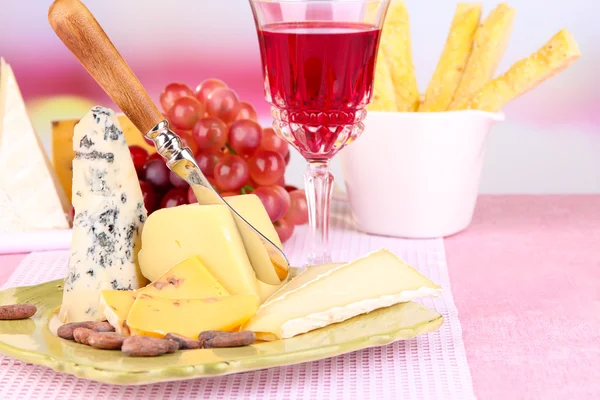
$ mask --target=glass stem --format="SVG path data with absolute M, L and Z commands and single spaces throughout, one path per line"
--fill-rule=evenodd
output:
M 305 177 L 305 186 L 307 199 L 312 248 L 309 254 L 308 261 L 309 266 L 331 262 L 331 258 L 329 246 L 329 223 L 331 204 L 331 197 L 333 186 L 333 176 L 329 170 L 329 161 L 309 161 Z

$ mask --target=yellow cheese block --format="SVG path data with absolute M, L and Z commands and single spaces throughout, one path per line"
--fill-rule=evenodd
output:
M 139 294 L 146 294 L 165 298 L 178 299 L 189 298 L 226 296 L 230 294 L 215 278 L 207 269 L 203 264 L 198 256 L 191 256 L 176 265 L 163 274 L 161 277 L 147 286 L 138 290 Z
M 138 294 L 137 290 L 124 291 L 122 290 L 105 290 L 101 292 L 100 303 L 103 308 L 104 315 L 109 323 L 114 327 L 117 332 L 125 335 L 129 335 L 129 329 L 126 323 L 126 320 L 130 310 Z
M 134 303 L 127 319 L 127 324 L 131 329 L 133 333 L 161 337 L 171 332 L 176 333 L 192 338 L 197 338 L 200 332 L 208 330 L 217 330 L 232 331 L 247 321 L 256 311 L 258 307 L 258 297 L 251 295 L 238 295 L 210 298 L 180 299 L 167 299 L 144 294 L 140 294 Z
M 72 198 L 72 161 L 75 155 L 72 143 L 74 128 L 79 121 L 77 118 L 68 120 L 54 121 L 52 124 L 52 163 L 61 185 L 69 200 Z M 117 118 L 129 146 L 136 145 L 143 147 L 151 154 L 156 152 L 155 148 L 147 143 L 139 131 L 125 115 L 121 115 Z
M 332 264 L 310 267 L 293 279 L 260 307 L 256 314 L 243 328 L 254 331 L 261 340 L 274 340 L 287 338 L 345 320 L 381 308 L 423 297 L 437 296 L 441 291 L 440 287 L 391 252 L 382 249 L 357 260 L 346 264 Z
M 257 195 L 250 194 L 242 195 L 227 197 L 224 199 L 235 211 L 279 248 L 283 248 L 279 237 L 269 217 L 267 212 Z M 251 234 L 242 234 L 244 245 L 250 261 L 255 271 L 260 271 L 259 276 L 268 278 L 266 284 L 271 284 L 268 286 L 279 286 L 281 281 L 287 277 L 287 271 L 282 269 L 278 265 L 273 265 L 267 251 L 258 236 Z M 236 218 L 236 224 L 238 229 L 241 233 L 252 230 L 240 220 Z
M 257 279 L 244 248 L 243 243 L 229 208 L 224 205 L 203 205 L 193 204 L 157 210 L 148 217 L 142 233 L 142 248 L 138 255 L 139 264 L 143 275 L 153 282 L 161 277 L 167 270 L 190 256 L 198 256 L 211 274 L 219 281 L 230 294 L 248 294 L 257 295 Z

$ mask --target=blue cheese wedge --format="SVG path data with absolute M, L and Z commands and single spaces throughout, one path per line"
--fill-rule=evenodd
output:
M 73 161 L 73 204 L 75 211 L 68 275 L 65 279 L 63 299 L 59 317 L 64 322 L 74 322 L 86 320 L 105 320 L 100 301 L 102 290 L 135 290 L 146 283 L 139 269 L 137 257 L 140 246 L 142 228 L 147 216 L 139 183 L 126 141 L 114 112 L 103 107 L 95 107 L 76 125 L 73 142 L 75 157 Z
M 255 315 L 242 329 L 254 331 L 261 340 L 275 340 L 288 338 L 352 318 L 384 307 L 425 297 L 437 297 L 441 292 L 441 288 L 414 268 L 389 251 L 382 249 L 349 263 L 343 264 L 329 264 L 310 267 L 293 279 L 267 300 L 259 309 Z

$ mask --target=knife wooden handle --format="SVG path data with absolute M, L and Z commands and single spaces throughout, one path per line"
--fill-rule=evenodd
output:
M 78 0 L 55 0 L 49 10 L 48 19 L 53 29 L 66 46 L 76 57 L 84 67 L 139 130 L 144 134 L 151 130 L 156 124 L 165 118 L 153 102 L 139 81 L 85 5 Z

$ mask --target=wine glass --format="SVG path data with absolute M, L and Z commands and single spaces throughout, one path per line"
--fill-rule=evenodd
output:
M 371 100 L 375 65 L 381 29 L 390 0 L 249 0 L 253 11 L 261 53 L 266 100 L 271 104 L 274 130 L 300 152 L 309 164 L 304 178 L 309 212 L 309 224 L 312 237 L 312 249 L 308 257 L 308 266 L 331 262 L 328 239 L 333 176 L 329 171 L 329 162 L 338 151 L 358 137 L 364 129 L 365 108 Z

